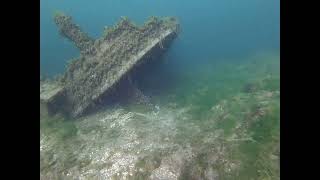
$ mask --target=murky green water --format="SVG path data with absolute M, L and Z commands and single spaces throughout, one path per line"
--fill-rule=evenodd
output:
M 278 55 L 269 54 L 249 57 L 242 61 L 224 61 L 203 67 L 195 68 L 193 72 L 181 74 L 181 80 L 174 86 L 167 87 L 162 92 L 151 97 L 153 103 L 159 107 L 152 111 L 144 107 L 131 105 L 127 107 L 120 106 L 102 109 L 97 113 L 74 121 L 66 120 L 58 116 L 49 118 L 42 116 L 40 134 L 40 171 L 41 179 L 162 179 L 166 180 L 175 179 L 271 179 L 280 179 L 280 169 L 279 165 L 280 153 L 280 61 Z

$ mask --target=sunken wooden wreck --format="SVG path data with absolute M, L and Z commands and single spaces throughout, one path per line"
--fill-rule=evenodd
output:
M 76 47 L 80 50 L 80 57 L 72 60 L 69 64 L 66 71 L 57 83 L 49 81 L 40 83 L 40 104 L 46 114 L 53 114 L 60 111 L 72 117 L 77 117 L 85 114 L 86 110 L 93 106 L 100 98 L 117 93 L 115 89 L 122 84 L 131 82 L 127 80 L 131 72 L 144 63 L 161 55 L 168 47 L 179 31 L 179 25 L 174 17 L 160 18 L 152 17 L 141 27 L 135 25 L 126 18 L 122 18 L 119 23 L 112 27 L 106 28 L 103 36 L 98 39 L 94 39 L 88 36 L 77 24 L 73 23 L 72 18 L 68 16 L 60 13 L 54 16 L 54 20 L 59 29 L 60 34 L 72 41 Z

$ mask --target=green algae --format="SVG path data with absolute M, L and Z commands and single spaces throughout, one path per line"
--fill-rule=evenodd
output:
M 57 138 L 62 141 L 68 138 L 71 138 L 76 135 L 77 131 L 77 129 L 74 122 L 69 120 L 66 120 L 63 116 L 59 115 L 52 117 L 46 117 L 41 119 L 40 124 L 40 128 L 43 133 L 48 134 L 56 135 L 56 139 Z
M 174 155 L 179 148 L 188 149 L 193 153 L 192 158 L 186 159 L 184 163 L 175 165 L 181 173 L 178 179 L 209 179 L 218 174 L 218 179 L 279 179 L 280 175 L 279 163 L 280 155 L 280 86 L 279 59 L 274 57 L 266 57 L 252 64 L 252 59 L 238 64 L 219 64 L 215 71 L 204 73 L 196 77 L 198 83 L 194 84 L 186 81 L 176 83 L 179 88 L 168 90 L 175 96 L 164 96 L 158 99 L 160 108 L 159 112 L 150 112 L 142 107 L 130 106 L 119 112 L 108 112 L 108 120 L 99 120 L 91 119 L 90 123 L 62 121 L 59 117 L 42 122 L 41 128 L 42 134 L 53 135 L 60 146 L 51 149 L 52 153 L 59 157 L 55 160 L 53 156 L 43 163 L 42 175 L 47 173 L 60 164 L 62 171 L 68 172 L 75 166 L 87 173 L 91 169 L 95 172 L 105 171 L 112 168 L 116 162 L 121 162 L 121 157 L 116 161 L 111 160 L 120 152 L 137 158 L 132 164 L 134 171 L 130 179 L 148 179 L 158 169 L 167 166 L 165 159 Z M 96 162 L 92 159 L 100 157 L 98 152 L 93 157 L 85 156 L 86 152 L 103 151 L 103 147 L 108 147 L 108 164 Z M 81 144 L 86 144 L 77 159 L 71 152 L 76 151 Z M 244 92 L 243 90 L 247 83 L 252 83 L 256 88 L 252 91 Z M 120 179 L 125 176 L 113 174 L 112 178 Z M 136 141 L 140 142 L 132 146 L 126 146 Z M 84 139 L 77 141 L 80 133 Z M 167 108 L 169 101 L 175 104 Z M 129 172 L 129 170 L 119 170 L 119 172 Z M 92 136 L 95 141 L 90 142 Z M 48 154 L 41 154 L 42 158 Z M 187 157 L 183 153 L 181 157 Z

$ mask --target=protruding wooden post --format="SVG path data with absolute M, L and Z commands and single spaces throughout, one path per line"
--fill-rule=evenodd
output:
M 72 18 L 69 16 L 65 15 L 61 13 L 57 13 L 54 17 L 54 20 L 59 29 L 60 33 L 67 38 L 73 42 L 83 55 L 84 54 L 93 54 L 94 52 L 94 39 L 90 38 L 86 33 L 82 31 L 78 25 L 72 22 Z

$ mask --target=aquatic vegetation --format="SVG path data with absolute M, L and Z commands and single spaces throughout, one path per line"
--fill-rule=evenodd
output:
M 66 121 L 64 117 L 60 114 L 57 115 L 52 117 L 42 117 L 40 123 L 41 131 L 44 131 L 44 133 L 49 134 L 57 135 L 57 138 L 61 140 L 65 140 L 65 138 L 69 138 L 75 135 L 77 130 L 74 123 L 71 121 Z
M 212 83 L 206 83 L 206 77 L 197 87 L 192 83 L 183 87 L 190 92 L 181 95 L 175 92 L 175 96 L 161 97 L 157 109 L 150 110 L 140 106 L 104 108 L 95 114 L 81 118 L 77 121 L 70 121 L 55 119 L 42 122 L 40 135 L 41 169 L 40 176 L 45 179 L 50 177 L 54 179 L 60 177 L 66 179 L 70 178 L 95 179 L 205 179 L 280 179 L 279 163 L 280 155 L 280 98 L 279 74 L 270 74 L 274 69 L 267 65 L 277 60 L 268 59 L 253 66 L 250 61 L 237 70 L 237 65 L 227 67 L 222 65 L 216 68 L 221 71 L 214 71 Z M 249 93 L 243 92 L 243 88 L 248 82 L 258 84 L 258 88 Z M 193 95 L 186 103 L 176 103 L 187 97 Z M 216 81 L 216 79 L 224 79 L 225 81 Z M 251 74 L 246 74 L 249 68 Z M 226 87 L 231 91 L 225 92 Z M 182 92 L 178 88 L 176 92 Z M 173 102 L 170 106 L 168 102 Z
M 174 110 L 166 109 L 161 110 L 157 115 L 147 112 L 142 112 L 119 110 L 106 111 L 93 117 L 89 117 L 75 122 L 78 132 L 73 141 L 68 143 L 67 149 L 59 150 L 53 147 L 51 153 L 57 154 L 75 151 L 79 158 L 72 164 L 79 169 L 78 173 L 85 178 L 112 177 L 117 179 L 130 178 L 158 178 L 162 177 L 166 179 L 178 178 L 182 179 L 203 178 L 209 179 L 213 177 L 229 178 L 238 173 L 247 175 L 248 166 L 252 169 L 250 160 L 255 158 L 253 152 L 263 154 L 263 147 L 256 143 L 265 143 L 263 139 L 259 139 L 263 129 L 272 132 L 274 124 L 266 122 L 269 118 L 274 122 L 278 121 L 275 117 L 268 117 L 268 113 L 257 116 L 254 106 L 258 101 L 251 105 L 250 97 L 244 94 L 240 103 L 244 109 L 235 112 L 233 107 L 234 101 L 228 100 L 214 106 L 212 112 L 207 112 L 208 118 L 202 119 L 200 124 L 195 122 L 187 109 L 178 109 Z M 89 164 L 79 167 L 80 161 L 86 161 L 88 152 L 93 152 Z M 230 126 L 225 126 L 220 123 L 227 123 L 231 117 L 238 117 L 235 123 Z M 64 174 L 69 174 L 73 178 L 75 168 L 70 167 L 63 170 Z M 274 98 L 263 95 L 268 92 L 262 92 L 255 95 L 254 99 L 264 96 L 268 101 Z M 69 164 L 69 155 L 63 155 L 67 160 L 60 159 L 61 163 Z M 263 107 L 266 111 L 272 104 L 271 102 Z M 248 143 L 252 144 L 253 150 L 248 150 Z M 251 110 L 247 112 L 243 110 L 253 105 Z M 83 148 L 80 152 L 77 144 L 82 144 Z M 260 166 L 254 170 L 265 170 Z M 231 114 L 228 116 L 220 116 L 223 114 Z M 102 164 L 111 164 L 106 166 Z M 270 158 L 265 156 L 261 157 Z

